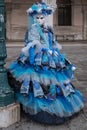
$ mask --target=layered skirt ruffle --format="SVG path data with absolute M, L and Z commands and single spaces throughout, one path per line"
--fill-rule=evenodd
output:
M 82 94 L 72 85 L 71 81 L 74 77 L 73 72 L 73 65 L 66 60 L 64 60 L 63 65 L 64 66 L 52 67 L 48 67 L 46 64 L 44 65 L 31 64 L 27 62 L 23 64 L 21 64 L 20 59 L 17 61 L 13 62 L 10 66 L 8 70 L 8 78 L 10 85 L 14 88 L 17 101 L 22 104 L 23 108 L 24 111 L 32 118 L 40 122 L 52 124 L 59 124 L 64 122 L 65 120 L 66 119 L 71 117 L 75 114 L 77 113 L 84 107 L 83 98 Z

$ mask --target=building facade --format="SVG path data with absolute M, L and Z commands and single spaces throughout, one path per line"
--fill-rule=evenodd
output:
M 57 40 L 87 40 L 87 0 L 56 0 L 57 7 L 55 12 L 53 16 L 53 24 Z M 42 0 L 31 0 L 33 1 L 27 0 L 5 0 L 6 6 L 6 36 L 7 40 L 14 40 L 23 41 L 25 32 L 26 32 L 27 26 L 27 17 L 26 10 L 34 3 L 41 1 Z M 48 1 L 52 1 L 50 0 L 45 0 Z

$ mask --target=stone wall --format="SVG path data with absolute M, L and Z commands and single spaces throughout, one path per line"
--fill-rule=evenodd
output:
M 55 28 L 55 30 L 57 35 L 57 39 L 62 40 L 86 40 L 87 38 L 86 34 L 85 33 L 84 35 L 84 30 L 85 32 L 86 33 L 85 29 L 86 31 L 87 29 L 83 26 L 87 26 L 86 25 L 85 19 L 83 19 L 83 16 L 86 17 L 84 16 L 87 9 L 83 9 L 85 10 L 83 12 L 82 4 L 80 0 L 73 0 L 72 3 L 72 26 L 58 26 L 56 23 Z M 84 0 L 83 3 L 84 5 Z M 87 4 L 87 1 L 86 2 Z
M 33 3 L 37 2 L 37 0 L 31 0 L 33 1 L 25 0 L 20 1 L 22 0 L 14 0 L 16 1 L 12 0 L 6 0 L 6 32 L 7 36 L 6 34 L 7 39 L 12 40 L 23 40 L 27 27 L 27 20 L 28 22 L 27 18 L 27 14 L 26 11 L 32 4 Z
M 58 26 L 58 7 L 56 10 L 53 17 L 53 23 L 55 32 L 58 40 L 87 40 L 87 9 L 87 2 L 86 0 L 82 0 L 82 3 L 81 0 L 73 0 L 72 3 L 72 26 Z M 31 0 L 33 1 L 25 0 L 5 0 L 6 4 L 6 35 L 7 39 L 12 40 L 22 40 L 23 42 L 24 37 L 27 27 L 27 17 L 26 10 L 34 3 L 42 0 Z

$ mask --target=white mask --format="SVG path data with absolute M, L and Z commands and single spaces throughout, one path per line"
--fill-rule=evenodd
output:
M 35 20 L 39 23 L 40 26 L 44 24 L 45 23 L 45 19 L 44 15 L 40 14 L 38 14 L 34 16 Z

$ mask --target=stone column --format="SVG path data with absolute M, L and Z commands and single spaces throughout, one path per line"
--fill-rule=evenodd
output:
M 83 19 L 84 27 L 83 25 L 84 36 L 83 34 L 84 40 L 87 40 L 87 6 L 84 5 L 84 10 Z
M 54 12 L 57 6 L 56 3 L 56 0 L 43 0 L 41 1 L 45 3 L 53 9 Z M 48 15 L 47 19 L 46 19 L 50 26 L 51 25 L 53 28 L 53 14 L 49 16 Z
M 10 0 L 5 0 L 5 2 L 6 8 L 5 6 L 6 10 L 6 39 L 9 40 L 11 39 L 11 34 L 12 36 L 11 31 L 11 20 L 12 6 L 12 1 Z
M 6 43 L 5 45 L 6 39 L 6 35 L 5 37 L 6 32 L 5 27 L 5 4 L 4 0 L 0 0 L 0 128 L 5 127 L 9 127 L 7 126 L 11 125 L 16 122 L 19 121 L 20 117 L 20 105 L 16 103 L 15 102 L 14 97 L 14 93 L 10 86 L 9 87 L 7 75 L 7 70 L 4 66 L 6 57 L 7 57 L 6 48 Z

